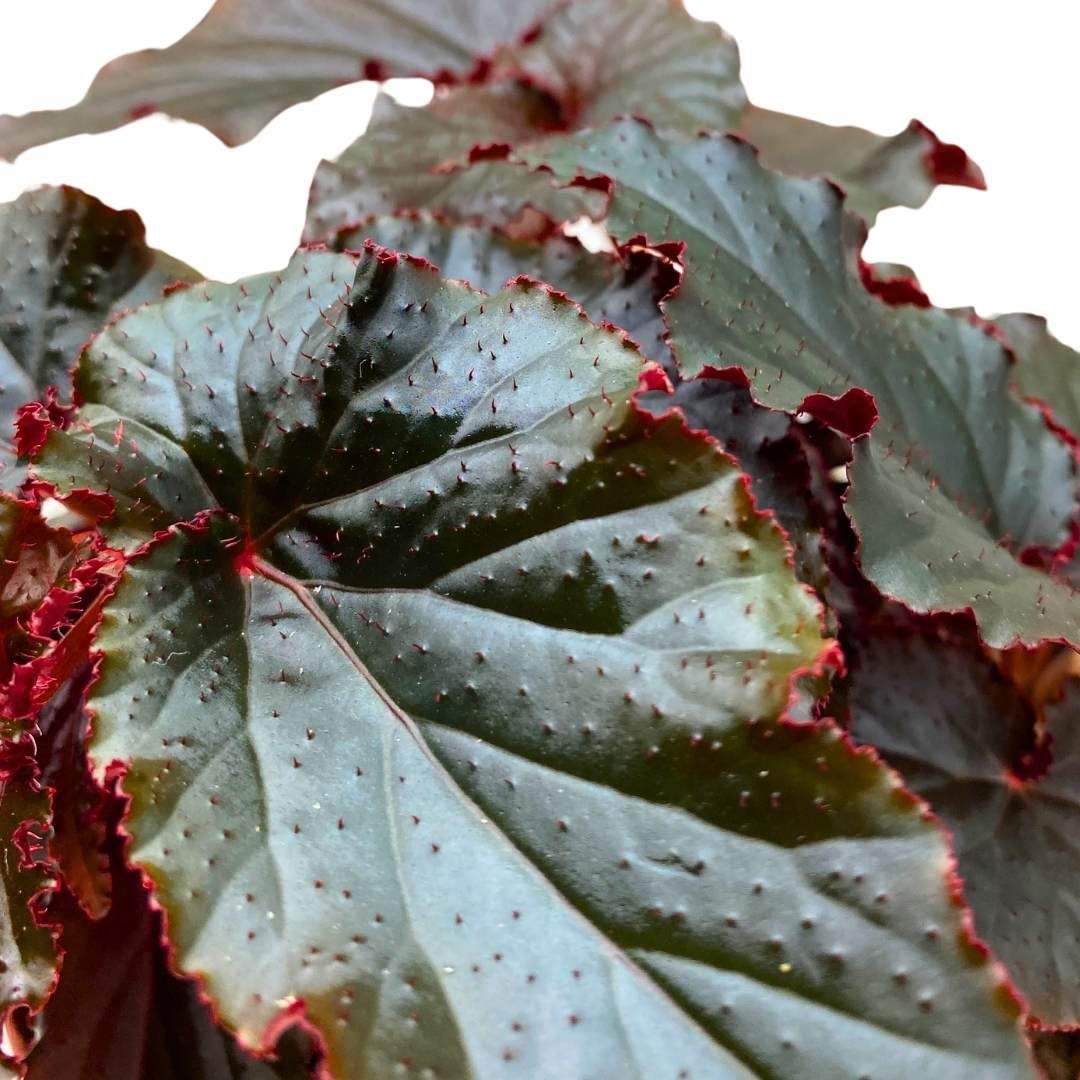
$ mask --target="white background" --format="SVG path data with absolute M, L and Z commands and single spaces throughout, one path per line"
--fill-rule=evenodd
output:
M 1080 315 L 1075 268 L 1080 242 L 1080 196 L 1077 192 L 1077 109 L 1080 85 L 1074 5 L 1064 0 L 907 0 L 891 3 L 862 0 L 688 0 L 692 13 L 719 21 L 740 42 L 745 86 L 754 102 L 832 123 L 853 123 L 890 135 L 918 116 L 944 140 L 960 143 L 985 170 L 989 192 L 944 187 L 921 210 L 893 209 L 882 214 L 870 239 L 867 258 L 911 264 L 937 304 L 975 306 L 982 314 L 1023 309 L 1045 314 L 1056 333 L 1080 347 Z M 114 206 L 135 207 L 147 222 L 150 241 L 213 277 L 228 279 L 282 265 L 300 234 L 309 179 L 319 158 L 336 155 L 362 131 L 369 113 L 373 87 L 367 84 L 338 89 L 282 114 L 252 143 L 229 151 L 201 128 L 156 116 L 101 136 L 82 136 L 29 151 L 11 165 L 0 163 L 0 202 L 43 181 L 75 183 Z M 0 114 L 59 107 L 76 102 L 101 64 L 124 51 L 167 44 L 189 29 L 209 7 L 211 0 L 0 0 Z M 399 86 L 410 102 L 424 101 L 425 83 Z

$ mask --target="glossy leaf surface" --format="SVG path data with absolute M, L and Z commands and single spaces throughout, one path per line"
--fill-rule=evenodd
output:
M 0 440 L 10 445 L 13 418 L 20 405 L 38 398 L 49 384 L 66 387 L 69 371 L 86 339 L 102 327 L 111 314 L 158 297 L 166 283 L 197 278 L 194 270 L 146 246 L 143 224 L 134 211 L 116 211 L 74 188 L 40 188 L 0 207 Z
M 728 137 L 701 138 L 690 143 L 665 141 L 644 124 L 630 121 L 535 148 L 522 156 L 534 165 L 550 167 L 565 183 L 581 176 L 612 179 L 606 226 L 619 239 L 678 244 L 687 270 L 678 291 L 665 305 L 673 349 L 686 374 L 737 365 L 746 371 L 758 401 L 793 412 L 810 407 L 816 394 L 839 400 L 855 387 L 872 393 L 880 417 L 867 443 L 858 447 L 847 508 L 862 539 L 862 564 L 875 584 L 919 611 L 974 609 L 987 642 L 997 645 L 1059 637 L 1080 642 L 1080 608 L 1070 590 L 1019 563 L 1000 543 L 1056 547 L 1064 538 L 1075 507 L 1075 472 L 1069 448 L 1047 429 L 1037 411 L 1010 392 L 1008 356 L 994 339 L 959 315 L 915 306 L 889 307 L 867 293 L 855 271 L 856 252 L 839 193 L 826 182 L 786 178 L 762 168 L 751 148 Z
M 449 1077 L 503 1076 L 509 1063 L 532 1075 L 906 1075 L 918 1068 L 946 1077 L 1029 1076 L 1013 1007 L 984 957 L 970 947 L 949 892 L 943 839 L 871 757 L 854 754 L 834 729 L 781 725 L 794 677 L 822 658 L 817 606 L 792 576 L 781 534 L 752 507 L 743 478 L 711 442 L 688 434 L 680 417 L 648 418 L 629 402 L 642 370 L 637 353 L 544 288 L 524 283 L 487 297 L 374 247 L 358 257 L 302 251 L 287 271 L 231 286 L 199 286 L 130 316 L 96 340 L 80 366 L 81 422 L 51 436 L 37 471 L 56 485 L 107 485 L 118 511 L 104 526 L 113 541 L 133 547 L 180 520 L 211 514 L 160 536 L 130 565 L 101 627 L 102 675 L 93 699 L 96 762 L 126 761 L 133 857 L 154 877 L 182 968 L 203 975 L 225 1018 L 256 1046 L 284 1001 L 298 998 L 327 1041 L 331 1071 L 342 1077 L 390 1074 L 402 1062 Z
M 339 233 L 335 239 L 337 250 L 360 249 L 368 238 L 391 249 L 427 259 L 438 267 L 443 277 L 460 279 L 485 292 L 495 292 L 512 279 L 522 274 L 547 284 L 579 303 L 594 324 L 611 323 L 630 334 L 647 358 L 668 366 L 672 357 L 662 339 L 666 331 L 659 309 L 659 300 L 668 287 L 668 278 L 660 265 L 648 258 L 621 260 L 605 253 L 590 253 L 574 239 L 556 234 L 539 241 L 517 240 L 496 229 L 480 226 L 456 225 L 421 214 L 376 217 Z

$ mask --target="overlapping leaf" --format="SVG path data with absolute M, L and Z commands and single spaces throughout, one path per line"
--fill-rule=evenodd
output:
M 101 132 L 157 110 L 202 124 L 228 144 L 250 140 L 279 111 L 338 85 L 359 79 L 395 76 L 461 77 L 467 75 L 477 59 L 501 44 L 513 42 L 553 6 L 551 0 L 516 0 L 511 4 L 489 0 L 218 0 L 207 16 L 182 39 L 170 47 L 125 55 L 102 68 L 82 101 L 71 109 L 0 118 L 0 157 L 12 158 L 30 146 L 84 132 Z
M 603 253 L 590 253 L 575 240 L 557 233 L 538 241 L 518 240 L 490 227 L 451 224 L 428 215 L 406 214 L 373 218 L 340 232 L 335 239 L 337 250 L 360 249 L 368 238 L 393 250 L 424 258 L 436 265 L 444 277 L 460 279 L 485 292 L 495 292 L 513 278 L 524 275 L 546 283 L 581 305 L 594 323 L 613 323 L 633 337 L 646 357 L 670 367 L 671 356 L 662 338 L 666 331 L 660 313 L 659 300 L 670 286 L 670 278 L 661 264 L 646 257 L 622 260 Z
M 1033 722 L 1027 706 L 970 643 L 903 632 L 862 636 L 851 701 L 853 734 L 878 748 L 915 791 L 927 798 L 952 831 L 967 898 L 974 910 L 977 931 L 999 954 L 1038 1018 L 1049 1024 L 1076 1024 L 1080 1015 L 1080 924 L 1074 895 L 1080 862 L 1074 839 L 1080 824 L 1080 770 L 1077 741 L 1080 730 L 1080 685 L 1070 682 L 1064 699 L 1046 708 L 1050 761 L 1046 774 L 1033 777 L 1025 761 L 1033 749 Z
M 35 504 L 5 495 L 0 498 L 0 721 L 27 714 L 24 704 L 33 697 L 34 677 L 30 668 L 44 648 L 42 628 L 52 618 L 54 604 L 62 609 L 66 598 L 63 587 L 70 584 L 68 575 L 78 555 L 69 535 L 49 528 L 42 519 Z M 5 737 L 21 733 L 3 729 L 0 734 Z
M 85 747 L 87 732 L 84 698 L 91 671 L 89 663 L 85 665 L 57 691 L 35 717 L 36 757 L 40 764 L 40 782 L 51 794 L 51 834 L 49 844 L 50 857 L 71 895 L 91 919 L 100 919 L 109 910 L 112 884 L 108 859 L 105 849 L 109 803 L 104 793 L 93 781 L 88 769 Z
M 134 547 L 181 520 L 132 562 L 103 621 L 93 756 L 126 761 L 133 857 L 154 877 L 181 966 L 203 975 L 225 1018 L 256 1044 L 283 1001 L 298 1000 L 324 1036 L 335 1076 L 390 1075 L 400 1064 L 449 1076 L 640 1074 L 1003 1077 L 1030 1076 L 1012 1005 L 983 956 L 969 946 L 949 890 L 943 840 L 871 757 L 854 754 L 833 729 L 778 725 L 794 677 L 822 657 L 816 606 L 791 575 L 781 534 L 753 508 L 741 476 L 709 441 L 688 435 L 680 418 L 651 419 L 629 403 L 641 369 L 635 352 L 542 287 L 521 284 L 486 297 L 376 248 L 359 258 L 306 251 L 281 275 L 189 290 L 129 316 L 95 341 L 80 367 L 81 421 L 51 437 L 36 471 L 55 485 L 108 487 L 118 509 L 104 527 L 114 542 Z
M 64 385 L 81 346 L 114 313 L 159 296 L 164 285 L 179 279 L 192 280 L 197 276 L 190 268 L 146 246 L 143 224 L 133 211 L 114 211 L 95 199 L 70 187 L 35 189 L 0 207 L 0 440 L 13 461 L 12 422 L 20 405 L 38 399 L 49 384 Z M 7 469 L 0 477 L 9 486 Z
M 44 600 L 65 568 L 69 568 L 73 557 L 73 544 L 69 535 L 49 528 L 41 518 L 38 508 L 32 503 L 5 496 L 0 498 L 0 627 L 4 635 L 4 655 L 8 653 L 13 640 L 9 637 L 17 621 L 32 611 Z
M 322 239 L 341 227 L 372 214 L 385 214 L 401 208 L 424 208 L 452 214 L 455 218 L 501 224 L 512 223 L 528 205 L 558 220 L 572 220 L 589 211 L 597 212 L 602 202 L 596 193 L 559 191 L 546 176 L 534 175 L 504 161 L 506 148 L 528 140 L 558 125 L 557 109 L 546 95 L 514 81 L 492 85 L 453 87 L 441 93 L 424 109 L 401 106 L 385 95 L 378 96 L 367 132 L 333 162 L 321 162 L 313 181 L 304 232 L 312 239 Z
M 921 207 L 939 183 L 982 188 L 986 185 L 981 171 L 960 147 L 942 142 L 924 125 L 916 120 L 896 136 L 886 137 L 852 126 L 837 127 L 751 105 L 742 115 L 738 131 L 759 149 L 763 165 L 794 176 L 828 176 L 840 183 L 846 192 L 848 208 L 872 223 L 881 210 L 894 206 Z
M 59 981 L 37 1021 L 41 1036 L 23 1063 L 25 1080 L 185 1080 L 306 1080 L 312 1074 L 301 1045 L 283 1047 L 288 1055 L 275 1063 L 257 1061 L 238 1047 L 231 1035 L 221 1030 L 192 982 L 179 980 L 167 970 L 160 914 L 153 911 L 139 871 L 124 867 L 119 848 L 123 841 L 114 835 L 112 842 L 115 902 L 109 914 L 95 921 L 88 917 L 68 892 L 57 892 L 48 906 L 46 917 L 60 926 L 63 963 Z
M 767 163 L 792 174 L 832 176 L 849 191 L 850 205 L 871 221 L 879 210 L 894 205 L 920 206 L 939 182 L 983 186 L 982 173 L 959 147 L 943 143 L 917 120 L 891 139 L 852 127 L 837 128 L 747 105 L 739 79 L 736 47 L 714 23 L 696 23 L 678 4 L 657 0 L 575 0 L 556 9 L 528 43 L 496 52 L 490 84 L 444 90 L 426 110 L 405 109 L 381 98 L 367 133 L 335 161 L 322 163 L 312 188 L 306 234 L 315 239 L 360 216 L 400 209 L 435 209 L 463 218 L 505 223 L 528 204 L 561 221 L 597 211 L 596 199 L 583 190 L 555 192 L 545 178 L 510 169 L 501 157 L 506 148 L 527 143 L 554 129 L 569 131 L 603 123 L 617 116 L 644 116 L 658 129 L 676 136 L 735 127 L 762 147 Z
M 1062 427 L 1075 444 L 1080 438 L 1080 355 L 1050 334 L 1045 319 L 1033 315 L 1017 313 L 995 317 L 994 322 L 1004 333 L 1018 360 L 1011 373 L 1021 393 L 1034 400 L 1049 411 L 1052 420 Z
M 671 356 L 662 336 L 667 332 L 659 312 L 659 300 L 673 282 L 663 263 L 642 255 L 634 257 L 628 266 L 606 254 L 588 252 L 571 239 L 557 234 L 538 242 L 516 240 L 495 229 L 479 226 L 455 225 L 424 215 L 409 214 L 374 218 L 353 229 L 344 229 L 335 240 L 339 250 L 361 247 L 366 239 L 431 260 L 446 277 L 460 278 L 490 293 L 521 273 L 547 283 L 579 303 L 594 322 L 611 322 L 632 335 L 647 356 L 671 369 Z M 641 404 L 662 413 L 676 403 L 693 428 L 709 431 L 751 477 L 756 501 L 776 514 L 797 552 L 800 577 L 822 588 L 826 576 L 818 548 L 822 532 L 809 499 L 809 466 L 792 422 L 782 413 L 756 405 L 743 388 L 721 379 L 705 377 L 678 384 L 673 398 L 667 389 L 641 395 Z
M 758 505 L 772 512 L 786 532 L 795 554 L 795 566 L 800 578 L 815 587 L 821 596 L 826 594 L 829 576 L 822 553 L 824 519 L 812 497 L 810 449 L 798 435 L 798 425 L 783 413 L 756 404 L 744 387 L 706 373 L 695 379 L 679 382 L 672 395 L 660 390 L 641 396 L 643 406 L 663 411 L 674 401 L 694 429 L 704 430 L 717 439 L 747 473 Z
M 94 621 L 88 600 L 101 583 L 102 559 L 89 556 L 89 545 L 81 537 L 78 542 L 65 529 L 54 529 L 44 521 L 35 502 L 4 495 L 0 497 L 0 737 L 20 738 L 41 706 L 73 674 L 85 658 Z
M 552 13 L 541 25 L 539 34 L 524 44 L 501 50 L 496 58 L 496 69 L 514 74 L 547 92 L 559 105 L 564 127 L 588 127 L 621 115 L 645 115 L 658 129 L 689 134 L 734 126 L 747 103 L 740 80 L 737 47 L 715 22 L 700 22 L 688 16 L 680 0 L 573 0 Z
M 889 307 L 867 293 L 854 269 L 857 256 L 838 192 L 826 183 L 781 177 L 761 167 L 750 147 L 728 137 L 705 137 L 688 143 L 666 141 L 640 122 L 628 121 L 528 150 L 522 157 L 570 182 L 581 176 L 612 179 L 607 226 L 620 240 L 678 244 L 687 269 L 677 293 L 666 304 L 673 348 L 685 372 L 736 365 L 746 370 L 758 401 L 790 411 L 830 406 L 824 416 L 853 435 L 867 427 L 865 415 L 844 416 L 858 387 L 872 392 L 881 417 L 870 439 L 857 445 L 848 510 L 862 538 L 861 564 L 877 586 L 918 610 L 974 609 L 985 639 L 995 645 L 1057 637 L 1080 641 L 1080 606 L 1068 588 L 1019 563 L 999 542 L 1054 548 L 1065 538 L 1075 507 L 1075 473 L 1069 449 L 1046 428 L 1037 412 L 1010 393 L 1008 358 L 998 342 L 960 316 L 915 306 Z
M 693 134 L 702 129 L 724 129 L 737 123 L 745 104 L 734 43 L 716 25 L 696 22 L 679 4 L 662 0 L 580 0 L 559 6 L 544 22 L 538 36 L 525 45 L 501 51 L 495 59 L 494 83 L 443 90 L 426 109 L 406 109 L 380 98 L 367 133 L 333 162 L 323 162 L 315 174 L 305 234 L 316 239 L 366 215 L 401 209 L 439 210 L 458 218 L 506 224 L 528 205 L 561 222 L 600 209 L 596 195 L 556 190 L 547 179 L 501 161 L 509 147 L 527 143 L 554 130 L 571 130 L 621 115 L 644 114 L 661 128 Z
M 660 128 L 687 133 L 741 126 L 782 169 L 831 174 L 848 186 L 860 210 L 870 216 L 884 205 L 920 205 L 936 182 L 980 184 L 982 177 L 959 148 L 942 143 L 918 123 L 890 141 L 855 128 L 836 129 L 745 105 L 735 46 L 715 24 L 696 22 L 674 0 L 537 0 L 511 5 L 443 0 L 434 8 L 406 0 L 323 0 L 298 6 L 296 0 L 220 0 L 202 22 L 174 46 L 124 56 L 104 67 L 82 102 L 71 109 L 0 118 L 0 156 L 13 157 L 31 145 L 78 133 L 102 131 L 158 110 L 203 124 L 230 144 L 249 140 L 277 112 L 345 81 L 398 75 L 426 75 L 440 81 L 497 79 L 493 86 L 454 89 L 423 120 L 382 102 L 376 112 L 372 139 L 321 168 L 307 232 L 320 238 L 337 225 L 370 213 L 406 207 L 437 207 L 468 215 L 503 215 L 512 192 L 561 219 L 589 209 L 587 201 L 556 194 L 541 182 L 520 177 L 508 184 L 504 168 L 487 162 L 469 172 L 450 164 L 476 145 L 522 140 L 555 122 L 563 128 L 588 126 L 620 115 L 646 115 Z M 432 132 L 438 134 L 420 169 L 415 169 L 417 148 Z M 492 181 L 502 181 L 502 196 L 491 199 Z M 508 103 L 521 114 L 510 121 Z

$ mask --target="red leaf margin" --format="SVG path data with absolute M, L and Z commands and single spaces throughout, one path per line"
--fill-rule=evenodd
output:
M 830 716 L 805 722 L 793 716 L 800 680 L 845 673 L 845 657 L 838 642 L 827 638 L 814 662 L 794 670 L 788 677 L 788 702 L 779 716 L 781 724 L 800 732 L 828 731 L 835 734 L 844 752 L 874 764 L 893 778 L 895 796 L 941 830 L 950 860 L 944 877 L 948 897 L 960 913 L 961 927 L 956 945 L 970 956 L 993 965 L 1000 1008 L 1020 1019 L 1028 1007 L 1003 966 L 977 936 L 971 912 L 964 899 L 951 835 L 926 802 L 907 790 L 898 776 L 871 747 L 857 746 Z M 644 362 L 639 385 L 631 396 L 632 415 L 642 426 L 643 437 L 650 438 L 665 425 L 675 424 L 683 437 L 712 446 L 717 455 L 739 468 L 738 462 L 708 432 L 690 427 L 682 410 L 674 405 L 660 414 L 644 409 L 637 400 L 642 393 L 659 391 L 674 395 L 673 387 L 661 367 Z M 123 824 L 131 802 L 122 792 L 126 763 L 116 760 L 105 766 L 105 780 L 123 801 L 123 811 L 116 828 L 123 846 L 123 860 L 139 874 L 153 911 L 160 913 L 162 936 L 170 971 L 184 978 L 193 978 L 180 972 L 168 933 L 168 914 L 157 897 L 152 879 L 138 864 L 127 862 L 131 839 Z M 830 416 L 851 439 L 853 430 L 872 427 L 877 415 L 873 397 L 864 390 L 849 391 L 837 398 L 811 394 L 804 404 L 808 412 Z M 91 649 L 104 606 L 114 590 L 112 585 L 104 590 L 60 644 L 73 637 L 77 645 L 59 651 L 43 669 L 55 676 L 72 657 L 90 655 L 97 664 L 102 654 Z M 287 1027 L 300 1026 L 321 1049 L 325 1046 L 322 1034 L 307 1018 L 303 999 L 297 999 L 278 1014 L 266 1027 L 257 1046 L 244 1046 L 259 1058 L 271 1057 L 277 1039 Z M 179 531 L 204 531 L 212 514 L 225 512 L 210 510 L 161 531 L 122 561 L 121 569 Z M 794 569 L 794 550 L 789 537 L 772 512 L 757 505 L 748 476 L 740 470 L 740 482 L 753 513 L 769 520 L 782 540 L 788 564 Z M 383 264 L 390 267 L 400 259 L 437 275 L 438 269 L 426 259 L 393 252 L 368 239 L 363 246 Z M 534 279 L 519 276 L 508 283 L 542 289 L 558 304 L 573 304 L 582 319 L 588 318 L 579 306 L 562 292 Z M 228 1030 L 207 991 L 204 978 L 195 975 L 199 995 L 218 1025 Z M 114 506 L 106 493 L 81 492 L 92 505 L 97 500 L 101 519 L 111 516 Z M 713 375 L 749 387 L 746 373 L 737 367 L 713 370 Z M 650 248 L 661 259 L 681 254 L 681 245 L 668 244 Z M 814 599 L 819 628 L 824 636 L 824 605 L 811 587 L 802 586 Z M 650 246 L 644 236 L 620 246 L 621 252 Z M 638 351 L 635 342 L 615 326 L 605 324 L 621 335 L 624 346 Z M 677 279 L 666 296 L 672 296 L 678 287 Z M 318 1080 L 330 1080 L 329 1075 L 321 1071 Z M 610 195 L 611 180 L 604 185 Z

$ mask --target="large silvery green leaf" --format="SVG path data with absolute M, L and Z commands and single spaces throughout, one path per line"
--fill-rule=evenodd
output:
M 600 209 L 595 193 L 559 191 L 546 178 L 500 160 L 491 150 L 525 144 L 551 132 L 573 130 L 624 115 L 645 115 L 659 128 L 688 135 L 737 125 L 745 103 L 735 45 L 716 24 L 697 22 L 679 4 L 666 0 L 576 0 L 556 8 L 529 43 L 497 53 L 492 83 L 443 89 L 425 109 L 407 109 L 380 98 L 367 132 L 333 162 L 323 162 L 315 173 L 305 234 L 314 240 L 366 215 L 402 209 L 438 210 L 459 219 L 506 223 L 528 205 L 561 222 Z
M 825 181 L 787 178 L 762 168 L 752 148 L 734 138 L 705 137 L 689 142 L 668 142 L 641 122 L 629 121 L 535 147 L 521 156 L 532 164 L 552 169 L 565 183 L 581 176 L 611 178 L 607 226 L 618 239 L 680 244 L 686 270 L 679 289 L 665 304 L 673 350 L 687 375 L 711 367 L 739 366 L 746 372 L 757 400 L 788 412 L 813 407 L 816 394 L 839 398 L 857 387 L 872 393 L 880 417 L 868 441 L 858 447 L 847 508 L 862 539 L 862 564 L 874 583 L 918 611 L 973 608 L 985 639 L 995 646 L 1060 637 L 1080 642 L 1080 605 L 1068 589 L 1018 562 L 999 542 L 1055 548 L 1065 536 L 1075 507 L 1075 470 L 1069 450 L 1044 424 L 1038 412 L 1011 393 L 1008 355 L 998 342 L 961 315 L 913 306 L 891 308 L 866 292 L 856 271 L 858 253 L 839 192 Z
M 974 911 L 977 933 L 992 946 L 1027 999 L 1033 1014 L 1045 1023 L 1075 1025 L 1080 1019 L 1080 918 L 1075 900 L 1080 861 L 1074 841 L 1080 824 L 1080 686 L 1072 680 L 1062 701 L 1047 706 L 1046 721 L 1050 760 L 1046 774 L 1027 779 L 1021 763 L 1032 747 L 1030 708 L 971 645 L 906 633 L 878 633 L 863 637 L 851 698 L 853 734 L 879 749 L 913 789 L 929 801 L 953 834 L 966 896 Z
M 513 278 L 523 275 L 543 281 L 581 305 L 593 323 L 611 323 L 630 334 L 647 358 L 669 366 L 672 358 L 662 338 L 666 331 L 658 304 L 669 283 L 661 265 L 648 257 L 625 261 L 602 252 L 592 253 L 572 238 L 557 233 L 539 241 L 517 240 L 498 230 L 483 226 L 453 225 L 425 214 L 378 216 L 341 231 L 333 240 L 337 250 L 360 249 L 368 238 L 387 248 L 427 259 L 438 267 L 442 276 L 463 280 L 484 292 L 495 292 Z
M 166 283 L 197 276 L 190 268 L 146 246 L 143 224 L 133 211 L 114 211 L 94 198 L 70 187 L 32 190 L 11 203 L 0 205 L 0 444 L 9 442 L 14 414 L 23 403 L 37 399 L 49 384 L 67 387 L 69 371 L 86 339 L 102 327 L 111 314 L 158 297 Z
M 1017 358 L 1011 374 L 1021 393 L 1035 400 L 1048 409 L 1053 420 L 1067 430 L 1073 440 L 1080 440 L 1080 354 L 1057 339 L 1049 331 L 1045 319 L 1035 315 L 1015 313 L 995 317 L 993 322 L 1003 330 Z
M 450 78 L 466 76 L 476 61 L 498 45 L 513 42 L 553 6 L 550 0 L 517 0 L 513 4 L 485 0 L 219 0 L 201 22 L 182 39 L 167 48 L 141 51 L 113 60 L 100 71 L 83 100 L 73 108 L 0 118 L 0 157 L 11 158 L 33 145 L 85 132 L 102 132 L 154 111 L 200 123 L 230 145 L 251 139 L 277 112 L 338 85 L 366 77 L 415 76 Z
M 709 440 L 689 434 L 680 417 L 650 418 L 630 403 L 642 372 L 638 353 L 540 285 L 517 284 L 491 297 L 439 279 L 427 266 L 373 247 L 356 256 L 301 251 L 286 271 L 230 286 L 197 286 L 123 319 L 90 346 L 76 380 L 86 406 L 69 431 L 53 433 L 35 470 L 55 485 L 108 487 L 118 509 L 104 527 L 117 545 L 151 544 L 131 562 L 102 622 L 92 757 L 126 762 L 131 855 L 154 878 L 181 968 L 201 973 L 224 1018 L 253 1044 L 284 1005 L 299 1000 L 327 1043 L 331 1073 L 347 1078 L 392 1075 L 400 1063 L 444 1077 L 621 1076 L 993 1077 L 1032 1076 L 1011 1001 L 985 957 L 969 945 L 948 886 L 948 854 L 940 835 L 872 757 L 855 754 L 832 726 L 797 728 L 779 722 L 796 678 L 824 656 L 816 603 L 792 575 L 782 534 L 753 508 L 742 476 Z
M 834 126 L 749 105 L 738 124 L 739 132 L 759 149 L 763 165 L 796 176 L 826 175 L 841 184 L 847 196 L 846 206 L 872 223 L 881 210 L 894 206 L 921 207 L 939 183 L 985 188 L 983 174 L 960 147 L 942 142 L 924 125 L 914 120 L 901 132 L 889 138 L 852 126 Z

